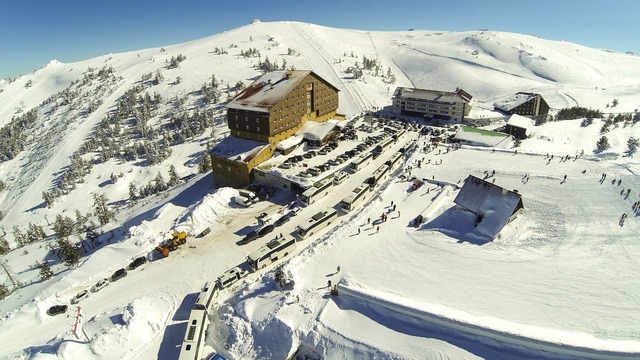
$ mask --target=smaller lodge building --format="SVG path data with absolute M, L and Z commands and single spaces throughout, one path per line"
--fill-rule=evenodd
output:
M 494 103 L 494 109 L 506 114 L 512 115 L 515 114 L 532 117 L 542 115 L 546 115 L 549 113 L 550 107 L 541 95 L 539 94 L 527 92 L 519 92 L 507 99 Z
M 473 97 L 462 89 L 457 88 L 452 92 L 402 87 L 398 87 L 395 91 L 392 97 L 392 112 L 398 114 L 416 116 L 421 116 L 432 119 L 438 119 L 459 121 L 463 121 L 465 116 L 469 115 L 473 102 Z

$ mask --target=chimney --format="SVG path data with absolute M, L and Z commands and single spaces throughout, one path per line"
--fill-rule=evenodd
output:
M 287 79 L 290 79 L 292 77 L 292 73 L 290 72 L 286 72 L 288 73 L 285 73 L 284 77 Z

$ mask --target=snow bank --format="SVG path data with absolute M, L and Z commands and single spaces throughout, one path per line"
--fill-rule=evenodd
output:
M 338 284 L 339 294 L 339 301 L 343 307 L 358 308 L 364 303 L 366 308 L 377 307 L 394 314 L 398 322 L 406 322 L 400 318 L 408 316 L 457 333 L 462 332 L 476 340 L 495 346 L 495 340 L 504 345 L 528 348 L 569 356 L 575 356 L 579 358 L 602 359 L 636 358 L 640 352 L 640 343 L 636 341 L 618 341 L 601 339 L 589 334 L 537 327 L 525 324 L 513 323 L 507 320 L 495 318 L 488 316 L 477 316 L 449 308 L 444 305 L 419 303 L 397 295 L 363 288 L 350 279 L 346 278 Z M 348 305 L 353 302 L 357 304 Z

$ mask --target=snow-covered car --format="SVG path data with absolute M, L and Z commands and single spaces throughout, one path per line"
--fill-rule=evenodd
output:
M 80 292 L 75 296 L 75 297 L 71 299 L 71 303 L 74 304 L 76 304 L 85 299 L 89 297 L 89 292 L 88 290 L 84 290 Z
M 67 305 L 53 305 L 55 306 L 51 306 L 47 311 L 47 314 L 51 316 L 53 316 L 65 313 L 67 311 L 68 307 Z
M 109 285 L 109 279 L 105 278 L 101 280 L 100 280 L 92 287 L 92 291 L 94 292 L 98 292 L 99 291 L 105 287 Z

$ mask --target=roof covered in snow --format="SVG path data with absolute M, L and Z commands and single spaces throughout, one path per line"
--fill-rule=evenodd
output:
M 393 95 L 393 98 L 407 99 L 420 100 L 432 102 L 461 103 L 470 102 L 473 97 L 463 90 L 457 89 L 453 92 L 435 90 L 421 89 L 415 88 L 397 87 Z
M 466 126 L 461 126 L 456 133 L 455 140 L 467 142 L 473 145 L 485 146 L 501 148 L 508 148 L 510 145 L 513 137 L 508 134 L 492 131 Z
M 230 102 L 227 104 L 227 108 L 263 112 L 268 112 L 282 99 L 310 74 L 314 73 L 309 70 L 283 70 L 281 71 L 275 71 L 266 73 L 256 80 Z M 328 85 L 338 91 L 334 86 L 327 82 Z
M 304 138 L 310 141 L 320 141 L 324 139 L 330 132 L 336 128 L 338 121 L 336 120 L 328 120 L 330 121 L 320 123 L 320 122 L 311 121 L 307 121 L 303 126 L 300 132 L 304 134 Z
M 512 110 L 517 107 L 529 101 L 539 95 L 539 94 L 523 92 L 518 92 L 512 96 L 500 101 L 494 103 L 494 107 L 499 110 L 507 112 Z
M 228 136 L 223 139 L 212 149 L 211 154 L 218 157 L 239 162 L 248 162 L 270 145 L 260 142 L 229 136 Z
M 515 127 L 527 129 L 531 129 L 534 125 L 534 123 L 532 119 L 517 114 L 513 114 L 508 119 L 506 124 Z
M 463 207 L 475 213 L 480 219 L 476 227 L 476 231 L 484 235 L 494 238 L 509 221 L 512 215 L 518 210 L 523 207 L 521 197 L 518 193 L 504 189 L 499 186 L 476 177 L 472 175 L 469 175 L 454 201 L 458 205 Z

